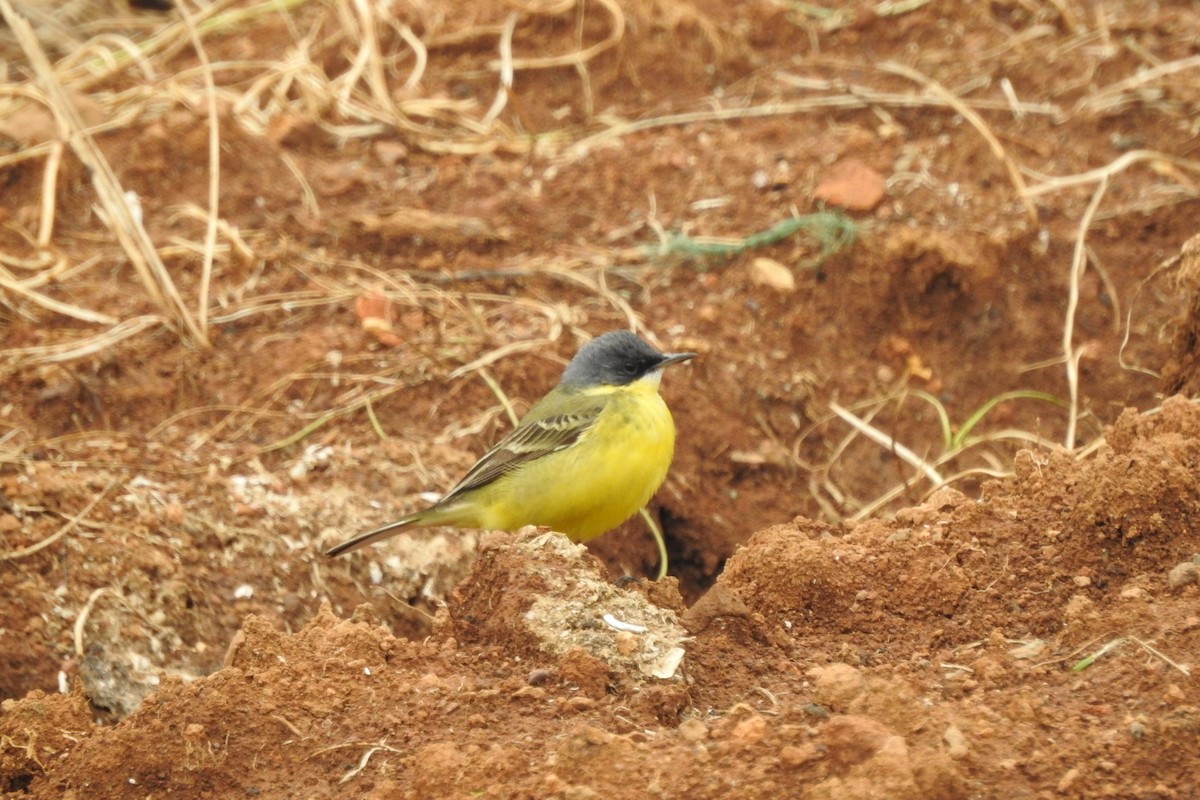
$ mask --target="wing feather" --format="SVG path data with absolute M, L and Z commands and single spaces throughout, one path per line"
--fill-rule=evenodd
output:
M 569 412 L 542 416 L 536 415 L 536 409 L 512 431 L 483 456 L 441 502 L 446 503 L 456 496 L 488 484 L 532 461 L 574 445 L 593 426 L 607 402 L 607 396 L 597 396 L 590 402 Z

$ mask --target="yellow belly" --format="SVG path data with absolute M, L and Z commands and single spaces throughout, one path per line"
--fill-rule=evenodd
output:
M 675 430 L 671 414 L 653 384 L 638 383 L 615 392 L 594 427 L 572 446 L 537 460 L 498 480 L 491 497 L 498 498 L 481 514 L 482 527 L 509 530 L 531 524 L 545 526 L 568 535 L 574 541 L 586 541 L 604 533 L 628 519 L 647 503 L 663 482 L 673 457 Z

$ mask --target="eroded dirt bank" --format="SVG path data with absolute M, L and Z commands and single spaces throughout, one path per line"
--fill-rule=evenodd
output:
M 6 703 L 0 730 L 6 744 L 0 774 L 6 788 L 30 797 L 266 796 L 463 797 L 672 797 L 939 798 L 1016 796 L 1187 797 L 1200 764 L 1200 706 L 1190 668 L 1200 657 L 1200 597 L 1193 531 L 1200 525 L 1200 408 L 1176 399 L 1155 416 L 1122 415 L 1102 452 L 1082 463 L 1065 456 L 1019 456 L 1016 477 L 989 486 L 979 502 L 947 489 L 889 522 L 871 521 L 846 530 L 802 520 L 760 531 L 735 555 L 713 589 L 686 610 L 671 582 L 612 587 L 600 562 L 556 536 L 494 534 L 424 641 L 397 639 L 366 606 L 341 620 L 324 607 L 302 631 L 286 634 L 261 617 L 247 620 L 219 671 L 186 684 L 172 680 L 115 726 L 96 726 L 83 696 L 34 696 Z M 650 677 L 642 657 L 649 650 L 659 656 L 678 644 L 686 653 L 667 678 Z M 603 622 L 605 612 L 651 630 L 621 633 Z

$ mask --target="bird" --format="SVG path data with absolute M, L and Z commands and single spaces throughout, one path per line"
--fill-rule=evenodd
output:
M 676 433 L 672 415 L 658 390 L 664 368 L 696 358 L 696 352 L 662 353 L 631 331 L 614 329 L 585 343 L 565 367 L 559 383 L 531 408 L 512 431 L 487 452 L 441 500 L 427 508 L 341 542 L 325 551 L 328 557 L 343 555 L 411 528 L 435 526 L 512 530 L 529 525 L 545 526 L 581 543 L 593 539 L 626 521 L 647 503 L 663 482 L 673 458 Z

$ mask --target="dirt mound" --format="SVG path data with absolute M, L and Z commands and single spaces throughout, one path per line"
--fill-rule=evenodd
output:
M 947 489 L 889 522 L 873 521 L 845 530 L 804 520 L 758 532 L 731 560 L 715 587 L 681 617 L 690 637 L 673 620 L 683 606 L 669 584 L 617 589 L 605 582 L 602 564 L 555 534 L 492 535 L 426 641 L 396 639 L 365 606 L 345 621 L 323 608 L 302 631 L 287 635 L 262 617 L 247 620 L 217 673 L 189 682 L 170 680 L 116 726 L 91 725 L 82 695 L 5 702 L 1 785 L 39 798 L 83 796 L 96 786 L 112 797 L 202 793 L 333 796 L 347 785 L 360 796 L 634 796 L 646 790 L 664 797 L 791 796 L 814 798 L 948 798 L 984 794 L 1148 797 L 1190 791 L 1199 757 L 1200 701 L 1188 666 L 1200 659 L 1194 532 L 1200 521 L 1194 477 L 1200 439 L 1200 407 L 1175 399 L 1154 416 L 1126 413 L 1091 460 L 1021 455 L 1015 478 L 990 485 L 978 502 Z M 680 658 L 648 669 L 643 655 L 660 657 L 676 647 Z

